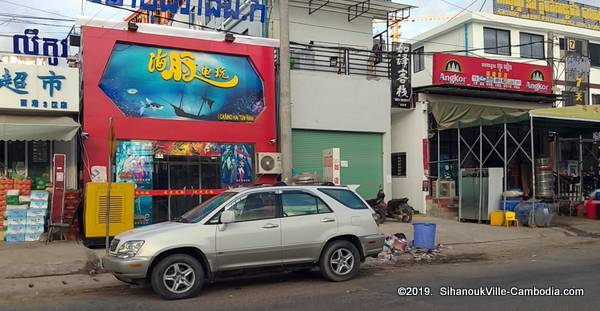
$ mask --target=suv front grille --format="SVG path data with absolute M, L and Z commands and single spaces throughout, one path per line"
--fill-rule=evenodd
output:
M 119 244 L 120 240 L 118 239 L 113 239 L 111 242 L 109 250 L 111 252 L 116 252 L 118 244 Z

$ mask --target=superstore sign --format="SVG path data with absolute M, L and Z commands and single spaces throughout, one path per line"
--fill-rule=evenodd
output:
M 433 85 L 448 85 L 500 90 L 541 93 L 548 94 L 552 94 L 552 72 L 550 67 L 513 62 L 455 55 L 449 54 L 435 54 L 433 57 Z

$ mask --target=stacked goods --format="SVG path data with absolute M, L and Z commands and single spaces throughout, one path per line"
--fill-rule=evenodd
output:
M 31 189 L 34 190 L 46 190 L 47 186 L 47 182 L 46 178 L 40 177 L 35 177 L 37 178 L 32 178 L 32 184 Z
M 14 189 L 19 190 L 21 195 L 29 195 L 31 192 L 32 184 L 32 180 L 30 179 L 24 179 L 20 180 L 15 178 L 14 182 L 14 187 L 11 189 Z
M 4 222 L 5 226 L 4 239 L 8 242 L 21 242 L 25 241 L 26 228 L 27 220 L 27 205 L 8 205 L 5 214 L 5 218 Z
M 26 224 L 25 241 L 37 241 L 44 232 L 44 225 L 46 216 L 48 209 L 48 192 L 40 190 L 31 191 L 31 193 L 29 198 L 30 202 L 26 217 L 27 217 Z
M 5 204 L 0 206 L 1 219 L 4 230 L 1 232 L 5 241 L 10 242 L 15 242 L 34 241 L 39 240 L 40 236 L 44 233 L 44 226 L 48 203 L 48 193 L 44 191 L 31 192 L 32 182 L 30 179 L 15 180 L 9 179 L 0 179 L 0 203 Z
M 7 191 L 8 189 L 12 189 L 13 185 L 13 183 L 12 179 L 4 178 L 0 178 L 0 240 L 4 240 L 4 230 L 5 224 L 4 220 L 7 206 Z
M 77 190 L 67 190 L 65 193 L 64 207 L 63 214 L 63 223 L 71 224 L 68 234 L 67 239 L 72 240 L 77 240 L 79 237 L 79 223 L 76 217 L 76 213 L 81 201 L 81 193 Z

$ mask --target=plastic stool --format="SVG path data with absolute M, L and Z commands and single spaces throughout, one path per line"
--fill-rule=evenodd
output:
M 517 218 L 516 217 L 516 213 L 511 211 L 505 211 L 504 215 L 506 227 L 508 227 L 512 224 L 511 223 L 518 227 L 519 223 Z

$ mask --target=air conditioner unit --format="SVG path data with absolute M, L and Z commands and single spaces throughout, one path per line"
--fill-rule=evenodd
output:
M 258 153 L 257 157 L 258 161 L 257 168 L 257 174 L 281 174 L 282 172 L 281 153 Z
M 455 197 L 455 182 L 452 180 L 437 180 L 433 182 L 432 189 L 432 195 L 436 198 L 444 198 L 451 199 Z

